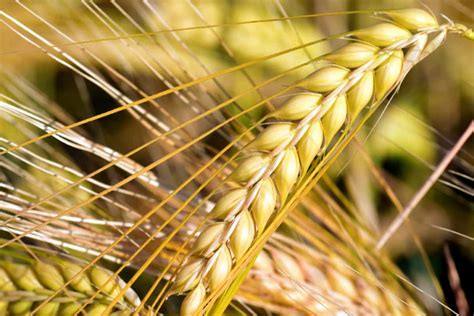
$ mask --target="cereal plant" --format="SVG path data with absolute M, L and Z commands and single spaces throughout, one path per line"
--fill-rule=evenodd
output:
M 0 8 L 1 33 L 0 110 L 0 315 L 406 315 L 469 314 L 471 289 L 456 266 L 474 263 L 472 256 L 451 255 L 449 242 L 472 253 L 473 213 L 468 211 L 473 167 L 468 141 L 474 128 L 469 112 L 472 107 L 472 55 L 474 33 L 469 26 L 474 9 L 453 0 L 451 15 L 431 3 L 395 8 L 391 1 L 342 3 L 301 1 L 161 1 L 28 0 L 3 2 Z M 446 114 L 430 121 L 423 114 L 423 102 Z M 402 166 L 416 162 L 423 166 L 403 174 Z M 435 254 L 444 246 L 443 269 Z M 448 73 L 464 78 L 460 87 Z M 412 274 L 416 259 L 421 267 Z M 415 109 L 409 109 L 401 103 L 411 103 Z

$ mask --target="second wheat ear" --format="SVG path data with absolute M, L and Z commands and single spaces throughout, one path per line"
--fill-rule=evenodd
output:
M 313 161 L 327 149 L 336 134 L 346 125 L 350 127 L 366 106 L 380 104 L 401 82 L 411 68 L 440 46 L 449 32 L 461 32 L 460 28 L 452 24 L 440 25 L 432 15 L 419 8 L 381 12 L 394 23 L 382 23 L 350 32 L 351 43 L 324 57 L 330 64 L 317 70 L 295 85 L 300 88 L 306 90 L 306 94 L 293 97 L 269 116 L 279 121 L 265 129 L 246 147 L 245 156 L 228 179 L 238 186 L 224 194 L 217 202 L 210 214 L 210 223 L 201 230 L 197 239 L 192 247 L 193 251 L 178 271 L 174 279 L 172 293 L 186 293 L 181 310 L 181 315 L 193 315 L 199 313 L 209 295 L 224 284 L 236 263 L 248 250 L 286 201 L 300 178 L 304 176 Z
M 121 278 L 109 279 L 113 272 L 97 266 L 82 273 L 78 274 L 83 268 L 81 263 L 55 256 L 54 260 L 43 259 L 30 262 L 21 262 L 8 257 L 9 261 L 0 261 L 0 289 L 5 300 L 0 300 L 0 315 L 27 315 L 37 308 L 36 315 L 74 315 L 80 312 L 81 307 L 95 292 L 97 288 L 104 287 L 104 292 L 96 297 L 87 307 L 86 311 L 88 315 L 101 315 L 124 286 L 125 282 Z M 124 297 L 113 311 L 129 315 L 140 304 L 140 300 L 134 290 L 128 289 Z M 61 291 L 61 295 L 39 307 L 54 291 Z M 65 285 L 65 280 L 73 280 L 69 285 Z

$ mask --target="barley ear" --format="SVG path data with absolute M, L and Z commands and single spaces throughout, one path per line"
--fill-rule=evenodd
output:
M 265 118 L 272 118 L 271 124 L 258 134 L 243 150 L 243 158 L 227 179 L 232 188 L 219 198 L 209 215 L 213 223 L 205 226 L 195 243 L 195 250 L 190 252 L 198 258 L 179 269 L 175 281 L 174 290 L 181 292 L 191 291 L 200 300 L 202 292 L 213 293 L 224 283 L 236 262 L 240 260 L 259 236 L 260 236 L 276 213 L 285 205 L 288 198 L 320 153 L 324 153 L 333 144 L 340 144 L 332 141 L 345 125 L 352 132 L 357 118 L 363 110 L 372 104 L 376 107 L 399 84 L 410 68 L 439 46 L 447 30 L 438 26 L 430 16 L 417 10 L 409 11 L 398 10 L 382 12 L 395 23 L 386 22 L 346 33 L 354 41 L 321 58 L 330 64 L 318 69 L 294 85 L 308 92 L 290 98 Z M 303 271 L 291 257 L 272 252 L 272 256 L 279 265 L 276 270 L 284 271 L 294 279 L 305 280 Z M 354 281 L 343 273 L 328 270 L 328 283 L 339 284 L 339 290 L 348 295 L 355 296 Z M 304 300 L 307 294 L 294 292 L 293 299 Z M 436 31 L 440 34 L 428 43 L 429 34 Z M 195 289 L 202 282 L 205 290 Z M 223 219 L 224 223 L 213 224 Z

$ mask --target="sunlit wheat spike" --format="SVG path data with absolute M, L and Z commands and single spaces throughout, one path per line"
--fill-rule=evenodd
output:
M 235 263 L 242 254 L 232 254 L 233 259 L 229 258 L 227 243 L 230 239 L 247 240 L 244 236 L 233 236 L 237 234 L 243 234 L 242 230 L 235 229 L 242 215 L 250 211 L 255 221 L 255 230 L 259 235 L 273 216 L 284 204 L 299 179 L 304 177 L 308 164 L 327 149 L 336 134 L 346 124 L 356 120 L 360 112 L 370 104 L 377 105 L 399 84 L 408 71 L 439 44 L 431 45 L 427 43 L 428 34 L 435 33 L 445 36 L 447 26 L 440 26 L 432 16 L 429 20 L 425 11 L 403 11 L 391 16 L 399 24 L 383 23 L 350 32 L 351 37 L 362 42 L 351 43 L 324 58 L 333 63 L 319 69 L 295 85 L 305 89 L 308 95 L 292 98 L 279 109 L 269 115 L 279 119 L 249 142 L 245 155 L 249 157 L 243 160 L 228 180 L 237 184 L 237 188 L 226 194 L 219 200 L 211 213 L 213 220 L 224 221 L 226 229 L 221 232 L 221 237 L 213 236 L 212 249 L 204 250 L 192 262 L 202 262 L 202 270 L 195 275 L 211 294 L 216 289 L 216 282 L 211 271 L 219 271 L 219 283 L 223 282 L 230 271 L 229 262 Z M 299 145 L 310 137 L 307 132 L 316 132 L 311 127 L 318 123 L 322 125 L 322 141 L 317 140 L 311 144 Z M 256 207 L 252 206 L 258 202 L 259 196 L 270 194 L 269 201 L 275 200 L 276 203 L 261 203 Z M 182 293 L 195 287 L 183 287 L 175 284 L 174 291 Z M 423 15 L 415 29 L 412 23 L 419 20 L 401 16 Z M 200 240 L 206 238 L 207 230 L 201 232 Z M 183 304 L 183 315 L 188 308 Z M 265 184 L 273 189 L 264 189 Z M 191 263 L 184 263 L 184 269 Z
M 105 285 L 106 291 L 97 297 L 88 305 L 86 310 L 90 313 L 101 306 L 105 306 L 112 301 L 114 297 L 123 285 L 124 281 L 118 278 L 108 281 L 111 272 L 104 268 L 96 266 L 89 270 L 76 276 L 83 266 L 83 262 L 64 257 L 41 252 L 31 248 L 27 250 L 35 252 L 35 257 L 29 259 L 28 252 L 22 252 L 20 244 L 2 248 L 0 267 L 0 314 L 5 315 L 21 315 L 30 313 L 55 291 L 61 291 L 61 294 L 54 299 L 40 307 L 37 312 L 40 315 L 74 315 L 85 301 L 99 288 Z M 135 308 L 140 304 L 140 300 L 134 290 L 128 290 L 125 296 L 116 307 L 115 311 L 128 315 L 132 314 Z M 14 256 L 10 256 L 8 251 L 16 250 Z M 69 280 L 73 280 L 68 286 L 64 283 Z
M 341 258 L 327 257 L 316 251 L 311 253 L 312 259 L 303 259 L 299 256 L 293 255 L 285 250 L 269 247 L 271 251 L 262 251 L 258 256 L 255 264 L 241 290 L 244 297 L 246 293 L 254 293 L 268 297 L 268 301 L 277 313 L 279 309 L 292 309 L 293 313 L 325 315 L 334 315 L 339 313 L 356 314 L 378 314 L 384 311 L 409 315 L 419 315 L 423 314 L 422 308 L 410 298 L 410 294 L 399 286 L 386 284 L 383 289 L 378 283 L 368 279 L 350 268 Z M 381 279 L 385 272 L 377 270 Z M 248 295 L 247 299 L 250 303 L 252 295 Z M 259 302 L 253 303 L 258 306 Z

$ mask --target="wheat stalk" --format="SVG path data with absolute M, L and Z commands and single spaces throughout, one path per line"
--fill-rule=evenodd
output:
M 346 124 L 352 124 L 364 108 L 370 104 L 380 104 L 393 89 L 399 84 L 410 69 L 439 46 L 445 38 L 447 31 L 458 30 L 451 24 L 439 26 L 436 20 L 427 12 L 419 9 L 410 9 L 385 12 L 384 15 L 392 19 L 393 23 L 382 23 L 363 29 L 350 32 L 349 36 L 355 41 L 324 57 L 330 64 L 319 69 L 295 85 L 309 92 L 292 98 L 267 117 L 276 119 L 273 125 L 265 129 L 245 148 L 244 158 L 227 180 L 238 186 L 221 196 L 210 214 L 210 224 L 202 229 L 191 249 L 193 254 L 177 273 L 172 291 L 176 293 L 188 292 L 182 306 L 182 316 L 196 313 L 208 294 L 219 288 L 226 280 L 236 262 L 242 257 L 265 228 L 271 218 L 283 205 L 299 180 L 303 178 L 317 156 L 323 154 L 335 135 Z M 429 43 L 428 35 L 432 33 L 439 33 Z

